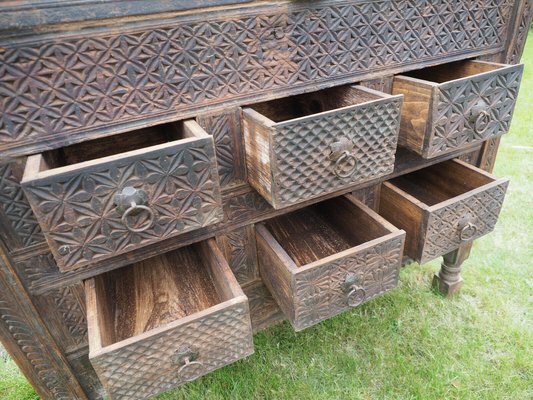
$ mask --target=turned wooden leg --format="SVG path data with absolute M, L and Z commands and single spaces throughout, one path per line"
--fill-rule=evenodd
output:
M 460 247 L 454 251 L 448 253 L 443 256 L 443 260 L 440 271 L 435 274 L 432 285 L 434 289 L 438 290 L 444 297 L 450 297 L 458 293 L 462 285 L 461 269 L 462 263 L 468 258 L 472 246 L 472 242 Z

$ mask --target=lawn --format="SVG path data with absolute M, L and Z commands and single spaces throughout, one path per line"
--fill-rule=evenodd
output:
M 296 335 L 287 322 L 255 335 L 255 355 L 159 397 L 158 399 L 449 399 L 533 399 L 533 217 L 533 136 L 529 131 L 533 125 L 533 31 L 528 41 L 522 62 L 526 64 L 521 90 L 510 134 L 503 138 L 495 171 L 495 175 L 511 177 L 511 182 L 499 223 L 493 233 L 475 242 L 470 259 L 465 262 L 463 273 L 464 283 L 461 293 L 453 299 L 444 299 L 430 290 L 432 276 L 439 267 L 439 260 L 422 266 L 414 264 L 402 269 L 399 289 Z M 38 398 L 7 355 L 0 354 L 0 399 L 21 400 Z

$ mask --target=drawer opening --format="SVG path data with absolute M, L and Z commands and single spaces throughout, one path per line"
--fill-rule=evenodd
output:
M 432 206 L 463 194 L 489 183 L 495 181 L 488 176 L 475 171 L 457 162 L 450 160 L 392 179 L 390 182 L 403 191 L 414 197 L 429 206 Z
M 265 225 L 272 235 L 299 268 L 303 266 L 386 235 L 392 232 L 376 221 L 362 209 L 353 205 L 347 198 L 342 197 L 333 199 L 265 221 Z
M 289 97 L 255 104 L 249 107 L 276 123 L 333 110 L 340 108 L 361 104 L 367 102 L 381 99 L 382 97 L 356 86 L 343 86 L 323 90 L 316 92 L 293 96 Z
M 235 297 L 235 291 L 231 284 L 220 278 L 222 268 L 218 263 L 217 258 L 222 256 L 218 249 L 215 253 L 209 244 L 203 242 L 160 255 L 95 277 L 94 282 L 94 298 L 98 323 L 96 334 L 100 336 L 100 347 L 105 347 L 136 336 L 205 310 Z
M 39 167 L 39 172 L 47 170 L 71 165 L 137 150 L 191 137 L 196 137 L 197 133 L 190 129 L 190 125 L 185 124 L 180 121 L 140 129 L 116 135 L 101 138 L 80 143 L 44 152 L 43 152 Z
M 459 61 L 425 68 L 420 70 L 411 71 L 403 74 L 405 76 L 434 82 L 438 83 L 442 83 L 475 75 L 501 69 L 501 65 L 480 62 L 469 60 Z

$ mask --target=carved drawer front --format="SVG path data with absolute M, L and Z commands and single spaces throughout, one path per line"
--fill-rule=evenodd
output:
M 59 268 L 63 272 L 112 257 L 149 244 L 221 221 L 223 217 L 213 139 L 195 121 L 168 124 L 92 141 L 28 157 L 22 186 L 42 229 Z
M 275 208 L 280 208 L 388 174 L 393 171 L 397 143 L 402 96 L 393 96 L 360 86 L 345 86 L 258 104 L 243 109 L 242 118 L 249 183 Z
M 209 240 L 173 251 L 90 279 L 85 282 L 86 293 L 89 346 L 89 357 L 96 372 L 112 399 L 143 399 L 190 381 L 253 353 L 252 332 L 247 298 L 238 284 L 214 239 Z
M 469 60 L 431 67 L 394 77 L 392 94 L 404 94 L 404 106 L 402 111 L 399 144 L 415 151 L 425 158 L 431 158 L 505 134 L 509 129 L 522 75 L 523 65 L 506 65 L 487 62 Z
M 256 226 L 256 235 L 259 266 L 263 281 L 296 331 L 304 329 L 351 308 L 359 305 L 396 287 L 403 253 L 405 233 L 393 226 L 352 196 L 345 196 L 326 201 L 270 220 Z
M 498 218 L 509 182 L 508 179 L 497 179 L 488 173 L 459 160 L 449 160 L 391 180 L 383 183 L 380 194 L 379 213 L 392 223 L 406 231 L 406 255 L 420 263 L 424 263 L 456 249 L 461 245 L 487 234 L 493 230 Z

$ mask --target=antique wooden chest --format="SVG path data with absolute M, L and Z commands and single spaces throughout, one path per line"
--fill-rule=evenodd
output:
M 308 0 L 298 1 L 204 0 L 200 1 L 118 0 L 60 2 L 27 0 L 0 4 L 0 340 L 42 399 L 143 399 L 164 392 L 254 353 L 252 334 L 286 319 L 297 332 L 395 289 L 401 265 L 412 259 L 421 263 L 444 256 L 433 285 L 447 296 L 459 291 L 461 264 L 467 258 L 473 240 L 494 230 L 509 181 L 491 175 L 501 136 L 509 130 L 522 72 L 519 62 L 533 14 L 533 0 Z

